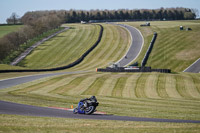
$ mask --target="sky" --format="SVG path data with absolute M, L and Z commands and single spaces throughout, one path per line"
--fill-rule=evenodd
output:
M 162 7 L 166 8 L 175 7 L 179 7 L 194 8 L 199 10 L 200 13 L 200 0 L 0 0 L 0 23 L 6 23 L 6 19 L 11 16 L 12 13 L 14 12 L 21 17 L 27 12 L 29 11 L 44 10 L 58 10 L 65 9 L 63 10 L 78 9 L 88 10 L 95 9 L 101 9 L 99 10 L 106 9 L 157 9 Z

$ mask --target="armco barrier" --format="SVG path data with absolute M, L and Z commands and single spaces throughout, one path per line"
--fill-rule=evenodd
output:
M 151 67 L 140 67 L 137 69 L 128 69 L 128 70 L 122 67 L 120 67 L 116 69 L 107 67 L 108 68 L 102 69 L 104 68 L 97 68 L 97 72 L 154 72 L 167 73 L 171 73 L 171 70 L 169 69 L 151 69 Z
M 156 39 L 157 35 L 156 31 L 153 36 L 152 41 L 151 41 L 148 49 L 142 61 L 141 66 L 144 67 L 145 66 L 149 56 L 151 52 Z
M 91 48 L 86 51 L 82 56 L 72 63 L 65 66 L 53 68 L 45 69 L 26 69 L 10 70 L 0 70 L 0 73 L 15 72 L 38 72 L 53 71 L 62 70 L 70 68 L 78 64 L 82 61 L 83 61 L 84 58 L 98 45 L 101 40 L 103 32 L 103 26 L 99 24 L 95 24 L 100 26 L 100 31 L 98 39 Z

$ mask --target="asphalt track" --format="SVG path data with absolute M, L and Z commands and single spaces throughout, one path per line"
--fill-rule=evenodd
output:
M 9 114 L 24 115 L 31 116 L 52 117 L 60 117 L 65 118 L 82 119 L 86 119 L 107 120 L 111 120 L 132 121 L 136 121 L 157 122 L 165 122 L 186 123 L 200 123 L 200 121 L 190 120 L 183 120 L 167 119 L 147 118 L 132 117 L 124 116 L 108 115 L 102 114 L 84 115 L 74 114 L 70 111 L 63 110 L 44 107 L 40 107 L 8 102 L 4 101 L 0 101 L 0 114 Z M 132 44 L 126 55 L 119 61 L 122 66 L 124 66 L 128 64 L 137 57 L 141 50 L 143 43 L 143 38 L 141 34 L 138 30 L 133 28 L 133 27 L 125 25 L 121 25 L 121 26 L 125 26 L 129 31 L 132 37 Z M 26 76 L 8 79 L 2 80 L 0 80 L 0 89 L 2 89 L 14 86 L 28 82 L 36 80 L 47 77 L 66 74 L 72 74 L 88 72 L 90 71 L 76 71 L 74 72 L 65 72 L 55 73 L 43 74 Z M 133 43 L 134 41 L 139 42 L 137 46 L 134 46 L 135 43 Z M 140 39 L 136 41 L 135 37 Z M 136 47 L 137 51 L 134 51 Z M 124 57 L 127 56 L 127 58 Z
M 28 82 L 29 82 L 43 78 L 48 77 L 61 75 L 68 74 L 75 74 L 80 73 L 91 72 L 89 71 L 76 71 L 72 72 L 64 72 L 54 73 L 44 74 L 32 75 L 20 77 L 13 78 L 2 80 L 0 80 L 0 89 L 8 88 L 14 86 Z
M 200 58 L 197 60 L 191 65 L 182 72 L 185 72 L 198 73 L 200 73 Z
M 140 31 L 137 29 L 131 26 L 122 24 L 115 24 L 117 25 L 127 29 L 129 31 L 131 38 L 131 45 L 126 54 L 117 62 L 115 63 L 118 63 L 121 67 L 124 66 L 128 65 L 130 63 L 135 59 L 137 58 L 141 51 L 144 43 L 144 39 Z
M 86 119 L 105 120 L 111 120 L 130 121 L 137 121 L 156 122 L 164 122 L 183 123 L 200 123 L 200 121 L 190 120 L 185 120 L 167 119 L 148 118 L 131 117 L 125 116 L 108 115 L 104 114 L 82 115 L 80 114 L 73 114 L 73 112 L 64 110 L 51 108 L 45 107 L 40 107 L 28 105 L 13 103 L 4 101 L 0 101 L 0 114 L 13 114 L 30 116 L 49 117 L 56 117 L 65 118 L 82 119 Z

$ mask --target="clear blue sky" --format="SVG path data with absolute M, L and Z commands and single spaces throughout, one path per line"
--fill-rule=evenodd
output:
M 156 9 L 162 7 L 166 8 L 167 7 L 178 7 L 195 8 L 199 10 L 200 12 L 200 0 L 1 0 L 0 3 L 0 23 L 5 23 L 7 18 L 10 17 L 13 12 L 17 13 L 20 17 L 24 15 L 27 11 L 46 10 L 58 10 L 63 9 L 67 10 L 72 9 L 82 9 L 86 10 L 95 9 Z

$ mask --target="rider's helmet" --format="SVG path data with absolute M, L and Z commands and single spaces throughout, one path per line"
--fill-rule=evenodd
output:
M 97 100 L 95 96 L 91 96 L 90 99 L 92 101 L 97 102 Z

